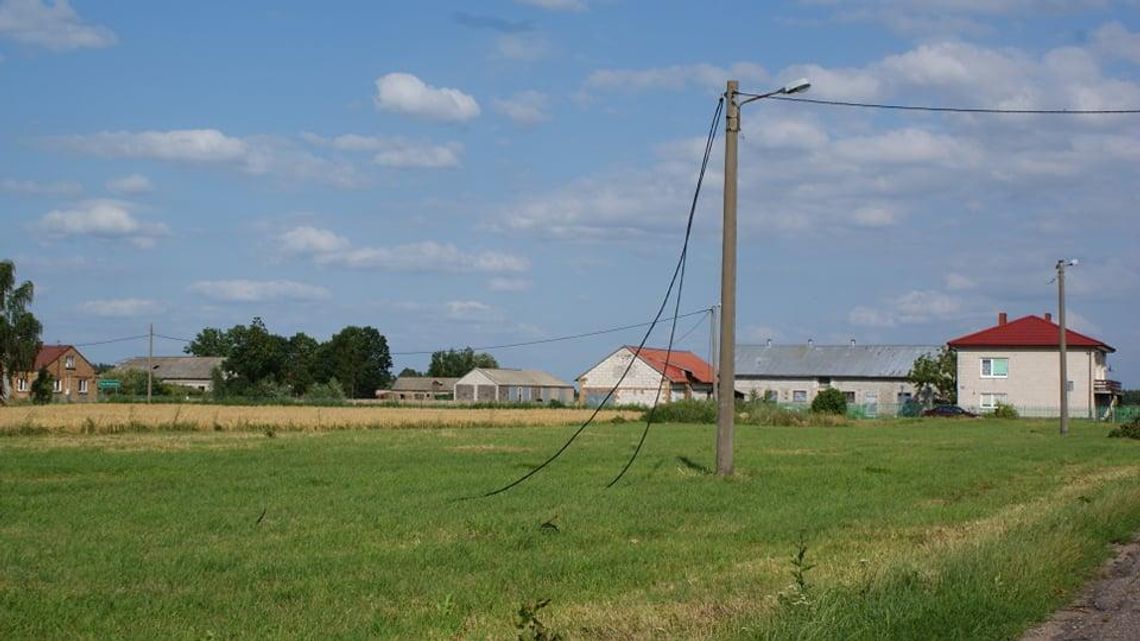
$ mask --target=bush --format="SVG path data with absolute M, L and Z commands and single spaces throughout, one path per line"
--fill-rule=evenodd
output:
M 814 413 L 845 415 L 847 410 L 847 404 L 843 392 L 835 388 L 828 388 L 816 395 L 811 404 L 811 411 Z
M 51 403 L 53 399 L 53 388 L 54 378 L 46 368 L 41 368 L 38 372 L 36 377 L 31 384 L 30 396 L 33 403 L 38 405 Z
M 913 400 L 909 400 L 899 407 L 897 414 L 898 417 L 921 417 L 924 409 L 922 404 Z
M 698 423 L 709 424 L 716 423 L 717 417 L 717 402 L 711 399 L 705 400 L 686 399 L 667 403 L 660 403 L 653 412 L 652 418 L 654 422 L 669 423 Z M 650 410 L 646 410 L 643 420 L 648 420 L 650 416 Z
M 334 377 L 327 382 L 312 385 L 303 397 L 306 402 L 315 403 L 341 403 L 345 401 L 345 395 L 342 387 L 338 380 Z
M 997 418 L 1010 419 L 1015 419 L 1019 418 L 1019 414 L 1015 407 L 1011 405 L 1003 403 L 998 403 L 993 412 L 993 416 Z
M 1127 438 L 1140 440 L 1140 417 L 1128 423 L 1114 429 L 1109 432 L 1108 436 L 1111 438 Z

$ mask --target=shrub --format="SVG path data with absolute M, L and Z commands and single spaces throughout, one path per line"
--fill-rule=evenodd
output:
M 847 410 L 847 404 L 843 392 L 835 388 L 828 388 L 816 395 L 811 404 L 811 411 L 815 413 L 845 415 Z
M 654 422 L 669 423 L 696 423 L 711 424 L 716 422 L 717 414 L 717 405 L 715 400 L 710 399 L 706 400 L 688 399 L 659 404 L 653 412 L 652 418 Z M 649 420 L 651 410 L 646 410 L 643 420 Z
M 346 399 L 342 386 L 335 377 L 324 383 L 318 383 L 311 386 L 304 396 L 304 401 L 312 403 L 341 403 Z
M 52 402 L 53 398 L 53 388 L 54 378 L 46 368 L 42 368 L 38 371 L 37 376 L 31 385 L 31 399 L 34 404 L 48 404 Z
M 1003 403 L 998 403 L 993 412 L 993 416 L 997 418 L 1010 419 L 1015 419 L 1019 418 L 1019 414 L 1016 408 L 1011 405 Z
M 922 416 L 923 410 L 922 404 L 913 400 L 908 400 L 898 408 L 897 416 L 902 417 L 918 417 Z
M 1140 417 L 1128 423 L 1114 429 L 1109 432 L 1108 436 L 1111 438 L 1127 438 L 1140 440 Z

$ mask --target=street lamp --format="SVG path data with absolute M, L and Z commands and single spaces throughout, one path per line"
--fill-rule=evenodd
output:
M 725 94 L 726 108 L 726 123 L 724 179 L 720 333 L 718 381 L 718 408 L 716 446 L 716 466 L 718 476 L 731 476 L 733 472 L 733 452 L 735 405 L 735 328 L 737 225 L 737 152 L 740 127 L 740 107 L 747 103 L 770 97 L 805 92 L 811 85 L 806 79 L 799 79 L 779 89 L 763 94 L 740 94 L 737 80 L 728 80 Z M 748 98 L 738 103 L 737 98 L 742 95 Z
M 1067 435 L 1069 415 L 1068 405 L 1069 395 L 1069 382 L 1067 376 L 1067 348 L 1065 298 L 1064 282 L 1066 266 L 1077 266 L 1079 262 L 1077 259 L 1061 259 L 1056 263 L 1058 290 L 1059 351 L 1060 371 L 1060 435 Z

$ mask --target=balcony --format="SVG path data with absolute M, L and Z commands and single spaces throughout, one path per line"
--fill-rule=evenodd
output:
M 1094 382 L 1094 394 L 1112 394 L 1117 395 L 1122 393 L 1122 386 L 1119 381 L 1103 379 L 1096 379 Z

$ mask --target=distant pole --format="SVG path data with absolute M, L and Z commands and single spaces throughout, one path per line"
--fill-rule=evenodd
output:
M 737 81 L 729 79 L 725 94 L 726 122 L 723 205 L 721 308 L 719 344 L 718 403 L 716 446 L 716 468 L 718 476 L 732 476 L 734 469 L 733 455 L 735 406 L 735 341 L 737 242 L 737 149 L 740 126 Z
M 152 396 L 153 376 L 153 367 L 152 363 L 153 357 L 153 337 L 154 339 L 153 323 L 149 324 L 148 343 L 147 372 L 147 404 L 151 403 Z
M 1058 299 L 1059 341 L 1060 383 L 1060 434 L 1063 436 L 1068 434 L 1068 389 L 1067 366 L 1067 346 L 1064 278 L 1067 260 L 1059 260 L 1057 264 Z

